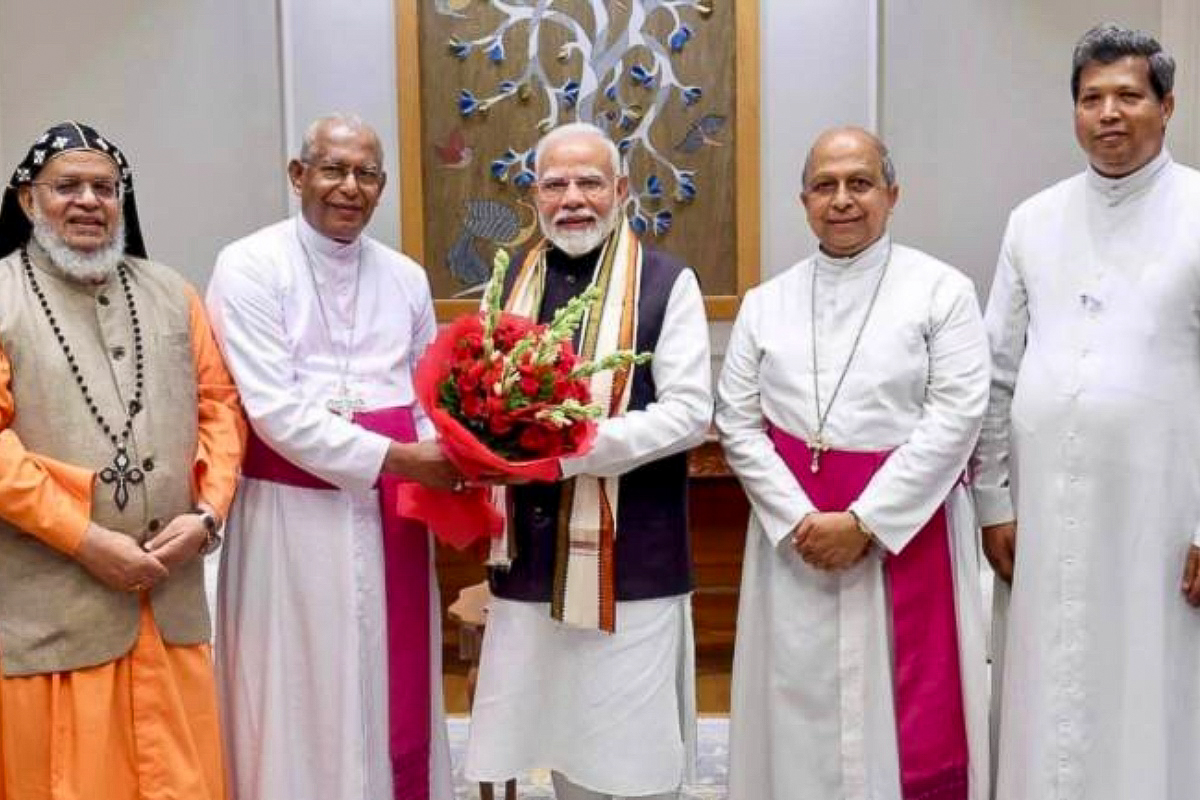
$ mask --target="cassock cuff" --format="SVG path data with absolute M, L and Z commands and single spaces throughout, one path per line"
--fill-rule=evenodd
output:
M 977 514 L 981 526 L 995 525 L 1015 521 L 1015 515 L 1010 492 L 1008 488 L 995 488 L 974 486 L 973 491 Z
M 767 515 L 756 513 L 765 535 L 774 547 L 778 547 L 783 543 L 789 540 L 790 535 L 808 514 L 814 512 L 815 508 L 801 504 L 797 504 L 783 513 Z
M 571 458 L 559 458 L 559 462 L 560 477 L 565 480 L 572 478 L 582 473 L 586 466 L 586 462 L 583 457 L 575 457 Z
M 885 526 L 874 520 L 872 512 L 863 510 L 853 503 L 847 510 L 854 515 L 860 527 L 865 530 L 880 550 L 892 555 L 898 554 L 908 543 L 917 532 L 912 532 L 907 534 L 890 530 Z
M 388 437 L 372 431 L 362 430 L 361 450 L 362 468 L 349 471 L 339 488 L 355 491 L 364 491 L 374 488 L 383 474 L 383 469 L 392 440 Z

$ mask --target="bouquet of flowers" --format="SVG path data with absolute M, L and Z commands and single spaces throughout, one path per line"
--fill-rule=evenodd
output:
M 595 373 L 646 363 L 652 356 L 622 350 L 593 362 L 580 361 L 573 346 L 573 335 L 600 292 L 593 286 L 559 309 L 547 326 L 501 310 L 501 296 L 510 261 L 507 252 L 498 249 L 481 311 L 458 318 L 440 332 L 417 366 L 414 380 L 417 396 L 438 433 L 442 450 L 468 478 L 552 481 L 559 477 L 558 459 L 587 452 L 603 409 L 591 403 L 589 380 Z M 498 535 L 503 529 L 503 517 L 493 504 L 489 487 L 473 487 L 451 493 L 409 485 L 400 493 L 400 515 L 424 521 L 440 539 L 460 548 L 480 537 Z

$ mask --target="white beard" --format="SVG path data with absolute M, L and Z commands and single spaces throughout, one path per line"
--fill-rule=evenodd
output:
M 620 219 L 619 215 L 623 212 L 619 203 L 615 203 L 605 217 L 596 221 L 586 229 L 575 231 L 559 231 L 551 220 L 539 215 L 541 227 L 547 238 L 559 249 L 571 257 L 578 257 L 590 252 L 599 247 L 615 228 Z
M 71 277 L 83 282 L 98 283 L 104 282 L 114 271 L 125 255 L 125 226 L 123 218 L 119 221 L 112 240 L 105 246 L 91 253 L 81 253 L 71 248 L 49 224 L 35 202 L 33 210 L 33 238 L 46 252 L 52 262 Z

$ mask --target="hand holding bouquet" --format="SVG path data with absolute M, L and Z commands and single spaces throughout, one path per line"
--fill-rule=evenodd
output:
M 441 331 L 419 362 L 415 376 L 416 395 L 437 430 L 444 453 L 472 480 L 498 481 L 556 480 L 559 476 L 559 458 L 582 455 L 590 446 L 602 409 L 592 404 L 588 380 L 599 371 L 628 368 L 648 362 L 651 355 L 620 351 L 594 362 L 580 362 L 572 345 L 575 331 L 597 298 L 598 290 L 593 286 L 559 309 L 548 326 L 502 310 L 501 297 L 509 264 L 508 253 L 498 250 L 481 312 L 460 317 Z M 400 514 L 425 522 L 443 540 L 460 548 L 483 535 L 498 535 L 503 528 L 503 516 L 491 503 L 490 489 L 481 486 L 453 493 L 409 485 L 401 493 Z

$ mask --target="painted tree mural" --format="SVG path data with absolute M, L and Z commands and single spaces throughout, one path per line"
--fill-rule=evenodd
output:
M 730 191 L 731 167 L 732 62 L 729 0 L 436 0 L 422 27 L 424 104 L 436 107 L 424 126 L 433 157 L 425 169 L 426 183 L 455 180 L 460 174 L 476 186 L 458 205 L 458 229 L 443 256 L 456 295 L 470 295 L 485 280 L 492 247 L 521 247 L 536 235 L 536 219 L 528 192 L 534 180 L 533 155 L 538 137 L 555 126 L 580 119 L 605 129 L 617 144 L 631 183 L 626 210 L 635 232 L 664 246 L 686 251 L 696 236 L 732 220 Z M 710 241 L 696 252 L 714 256 Z M 732 258 L 732 245 L 717 250 Z

